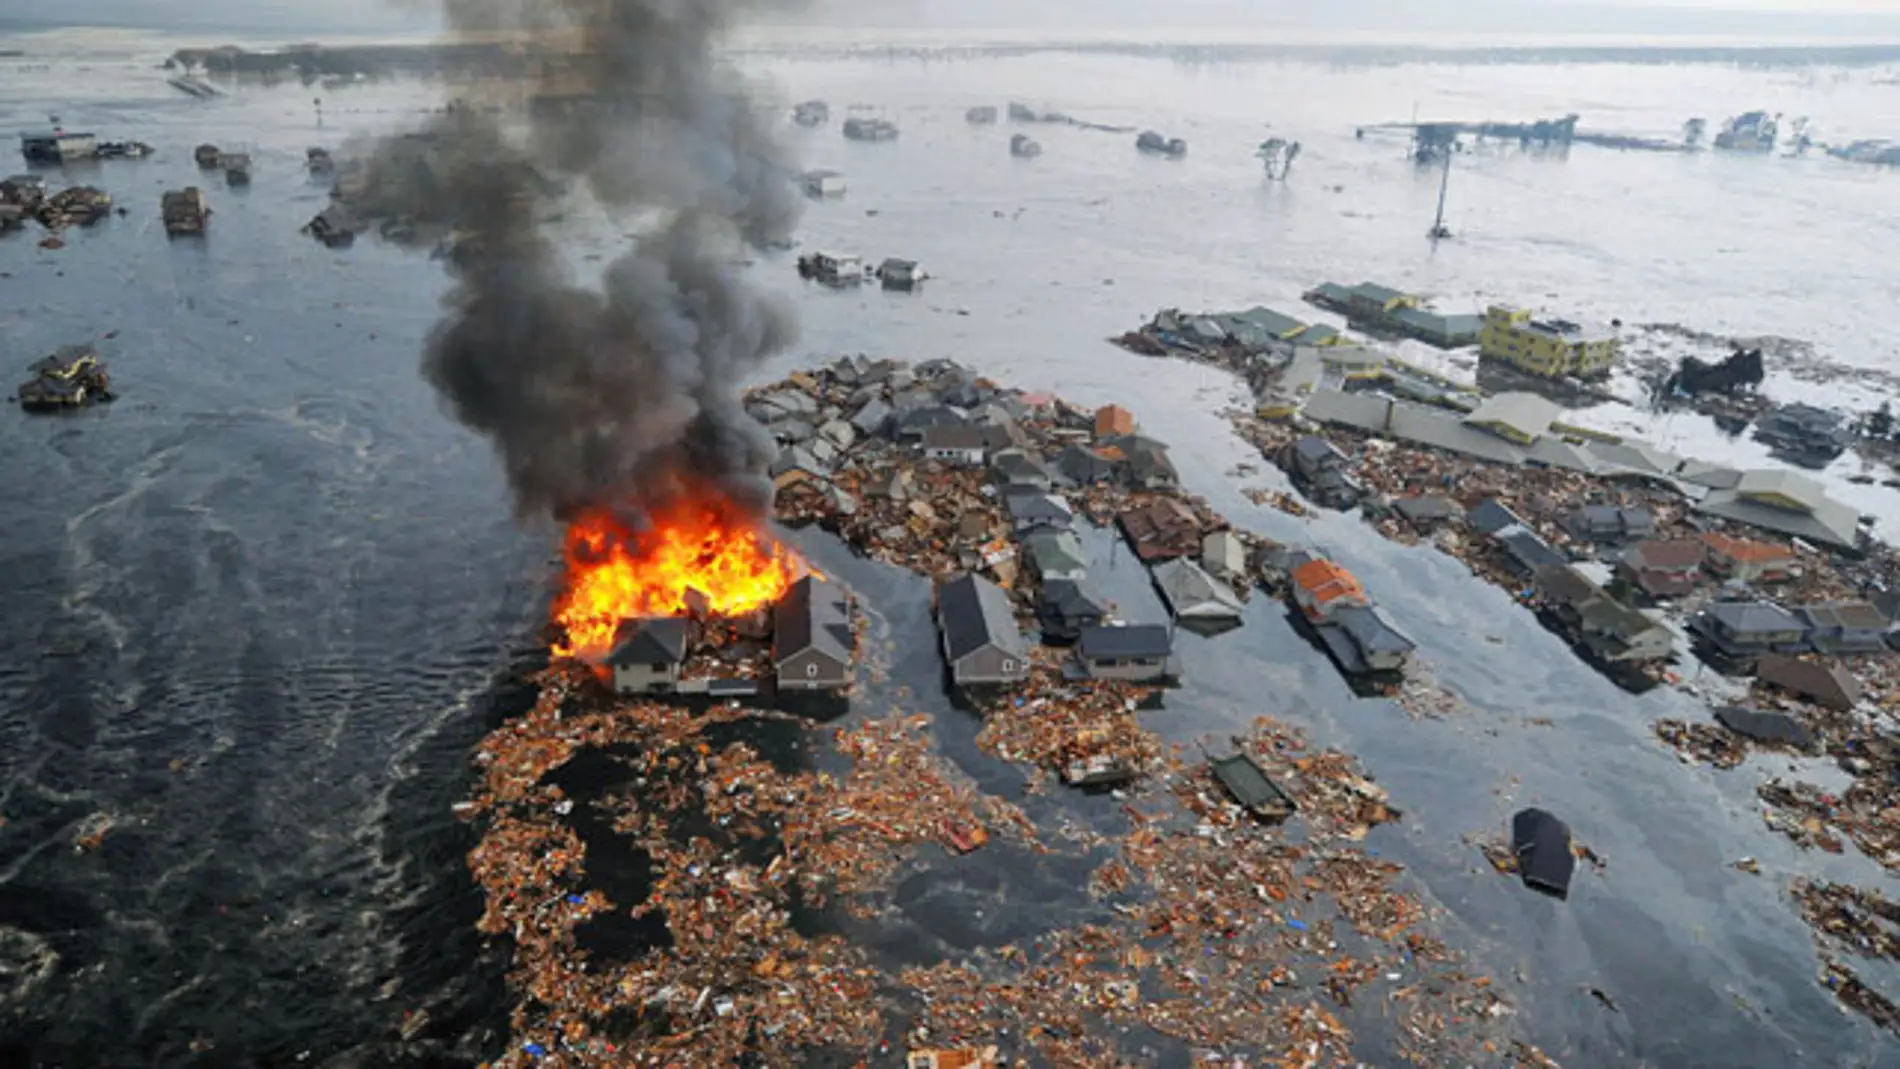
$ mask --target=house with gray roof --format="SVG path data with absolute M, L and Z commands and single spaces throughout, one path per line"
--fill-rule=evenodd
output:
M 979 575 L 967 573 L 940 583 L 937 590 L 937 613 L 944 655 L 953 681 L 958 686 L 1008 684 L 1023 681 L 1029 674 L 1029 646 L 1018 627 L 1006 593 L 999 586 Z
M 1210 623 L 1223 623 L 1240 620 L 1245 607 L 1233 590 L 1186 558 L 1177 558 L 1156 563 L 1150 568 L 1155 582 L 1176 619 Z
M 657 617 L 622 621 L 616 633 L 615 642 L 607 661 L 612 673 L 615 692 L 625 695 L 671 693 L 677 689 L 686 655 L 688 623 L 683 617 Z
M 1025 490 L 1047 492 L 1055 486 L 1056 476 L 1041 459 L 1019 448 L 1006 448 L 991 454 L 990 465 L 995 481 L 1013 496 Z
M 926 457 L 955 464 L 969 466 L 981 465 L 984 461 L 988 446 L 987 437 L 983 428 L 973 425 L 938 425 L 927 428 L 923 434 L 922 447 Z
M 1720 659 L 1736 662 L 1748 662 L 1770 652 L 1795 653 L 1807 647 L 1808 626 L 1802 619 L 1772 603 L 1755 601 L 1730 601 L 1712 603 L 1689 622 L 1688 628 L 1704 647 Z
M 1857 704 L 1862 694 L 1860 686 L 1855 677 L 1839 664 L 1823 664 L 1772 653 L 1762 657 L 1756 669 L 1757 678 L 1763 683 L 1815 704 L 1840 711 L 1849 711 Z
M 1007 500 L 1007 508 L 1016 532 L 1023 535 L 1040 529 L 1067 530 L 1073 528 L 1074 510 L 1061 498 L 1044 493 L 1020 493 L 1011 495 Z
M 1741 473 L 1732 489 L 1712 491 L 1693 507 L 1699 512 L 1823 545 L 1851 549 L 1857 548 L 1860 540 L 1859 518 L 1853 508 L 1832 499 L 1815 480 L 1786 470 L 1760 470 Z
M 1488 398 L 1462 422 L 1469 426 L 1488 431 L 1516 444 L 1529 445 L 1547 434 L 1552 423 L 1558 420 L 1564 412 L 1560 406 L 1538 395 L 1524 392 L 1505 392 Z
M 1888 651 L 1887 638 L 1891 623 L 1890 618 L 1872 603 L 1865 601 L 1837 601 L 1798 607 L 1794 613 L 1806 624 L 1808 642 L 1817 652 L 1834 654 L 1877 653 Z
M 1402 672 L 1416 647 L 1381 610 L 1374 606 L 1348 605 L 1334 611 L 1329 622 L 1315 629 L 1328 652 L 1344 672 L 1353 677 Z
M 1090 679 L 1108 679 L 1141 682 L 1154 682 L 1179 676 L 1179 662 L 1173 652 L 1171 630 L 1164 625 L 1087 626 L 1080 633 L 1072 659 L 1077 674 Z
M 1583 506 L 1566 515 L 1562 520 L 1565 530 L 1580 541 L 1604 545 L 1617 545 L 1651 538 L 1656 532 L 1654 516 L 1645 509 L 1602 504 Z
M 1522 526 L 1511 526 L 1495 532 L 1492 537 L 1506 556 L 1507 563 L 1514 572 L 1525 579 L 1533 576 L 1538 568 L 1550 565 L 1561 565 L 1567 563 L 1566 559 L 1532 531 Z
M 1087 575 L 1088 557 L 1075 533 L 1067 529 L 1039 528 L 1023 536 L 1021 540 L 1024 555 L 1032 573 L 1042 582 L 1054 579 L 1080 580 Z
M 1064 449 L 1059 459 L 1059 467 L 1063 475 L 1078 485 L 1086 486 L 1114 482 L 1122 466 L 1121 461 L 1094 448 L 1078 444 L 1071 444 Z
M 840 587 L 815 576 L 807 576 L 795 582 L 774 608 L 773 661 L 780 690 L 834 690 L 848 687 L 852 680 L 852 653 L 855 643 L 848 600 Z
M 1510 527 L 1524 527 L 1523 520 L 1496 498 L 1485 498 L 1470 508 L 1465 515 L 1467 526 L 1483 535 L 1494 535 Z
M 1042 630 L 1043 641 L 1047 644 L 1075 641 L 1083 629 L 1101 625 L 1111 614 L 1110 602 L 1082 580 L 1055 579 L 1041 583 L 1037 604 L 1038 621 Z

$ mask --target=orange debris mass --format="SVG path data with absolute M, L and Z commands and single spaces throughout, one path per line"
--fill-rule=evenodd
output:
M 566 634 L 554 647 L 555 655 L 599 661 L 610 653 L 620 623 L 627 619 L 687 614 L 689 589 L 704 596 L 703 610 L 718 616 L 739 616 L 776 603 L 804 570 L 797 558 L 722 501 L 685 499 L 652 513 L 646 529 L 632 530 L 607 510 L 589 510 L 572 521 L 566 534 L 566 578 L 555 604 L 555 619 Z

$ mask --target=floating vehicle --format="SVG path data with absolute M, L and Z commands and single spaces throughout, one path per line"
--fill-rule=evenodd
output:
M 1025 134 L 1018 133 L 1012 136 L 1010 144 L 1010 152 L 1012 156 L 1019 158 L 1034 158 L 1040 156 L 1042 152 L 1042 147 L 1037 141 Z
M 876 119 L 851 118 L 846 120 L 841 128 L 846 139 L 861 141 L 887 141 L 897 139 L 899 130 L 896 125 L 886 120 Z
M 827 103 L 821 100 L 813 100 L 798 103 L 793 109 L 793 121 L 802 126 L 813 127 L 824 125 L 829 119 L 829 108 Z
M 1136 145 L 1139 151 L 1150 154 L 1161 155 L 1176 159 L 1183 158 L 1187 152 L 1187 143 L 1179 138 L 1167 138 L 1156 131 L 1144 131 L 1137 136 Z
M 1245 752 L 1243 739 L 1235 738 L 1234 743 L 1239 749 L 1234 754 L 1209 758 L 1209 766 L 1213 774 L 1240 805 L 1258 818 L 1269 821 L 1285 820 L 1298 810 L 1297 803 L 1271 779 L 1252 756 Z
M 354 244 L 356 229 L 347 223 L 341 211 L 334 206 L 320 213 L 304 226 L 303 231 L 330 248 L 346 248 Z
M 857 256 L 814 253 L 798 258 L 797 268 L 801 278 L 840 288 L 862 284 L 865 273 L 861 260 Z
M 1754 111 L 1732 118 L 1715 138 L 1714 144 L 1717 149 L 1728 151 L 1761 154 L 1773 152 L 1778 136 L 1779 116 L 1771 116 L 1762 111 Z
M 22 407 L 34 411 L 48 411 L 81 407 L 94 402 L 108 402 L 112 400 L 109 377 L 95 350 L 89 346 L 66 346 L 33 364 L 29 369 L 35 377 L 20 385 L 17 395 Z
M 999 115 L 997 107 L 992 106 L 976 106 L 968 109 L 965 116 L 968 123 L 980 125 L 995 124 L 998 120 Z
M 220 165 L 220 161 L 222 154 L 215 144 L 205 143 L 197 146 L 194 150 L 193 156 L 198 167 L 207 170 L 217 169 Z
M 206 218 L 211 212 L 200 189 L 194 185 L 180 190 L 168 191 L 161 196 L 161 214 L 168 237 L 203 235 L 205 231 Z

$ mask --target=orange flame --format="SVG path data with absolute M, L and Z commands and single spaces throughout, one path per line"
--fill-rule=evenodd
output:
M 802 573 L 801 563 L 781 545 L 768 539 L 722 501 L 685 499 L 652 515 L 649 528 L 635 532 L 604 510 L 588 510 L 572 521 L 566 535 L 567 576 L 555 609 L 555 620 L 565 631 L 565 640 L 555 644 L 553 654 L 599 661 L 610 652 L 620 623 L 628 619 L 687 614 L 689 589 L 704 597 L 704 610 L 717 616 L 739 616 L 776 603 Z

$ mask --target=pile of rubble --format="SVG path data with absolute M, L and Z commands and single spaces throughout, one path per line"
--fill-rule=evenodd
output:
M 976 740 L 985 751 L 1005 760 L 1032 765 L 1073 785 L 1111 784 L 1139 778 L 1158 765 L 1164 755 L 1160 739 L 1140 725 L 1135 711 L 1156 692 L 1156 688 L 1117 681 L 1064 682 L 1055 651 L 1039 646 L 1036 665 L 1029 679 L 1008 693 L 990 697 L 983 705 L 984 726 Z
M 1698 760 L 1719 769 L 1737 768 L 1747 758 L 1750 748 L 1744 738 L 1714 723 L 1690 722 L 1666 717 L 1653 725 L 1654 732 L 1661 740 L 1675 748 L 1684 761 Z
M 35 217 L 49 230 L 59 230 L 71 225 L 89 226 L 108 216 L 112 209 L 112 198 L 102 190 L 89 186 L 79 186 L 66 189 L 40 200 L 33 210 Z

